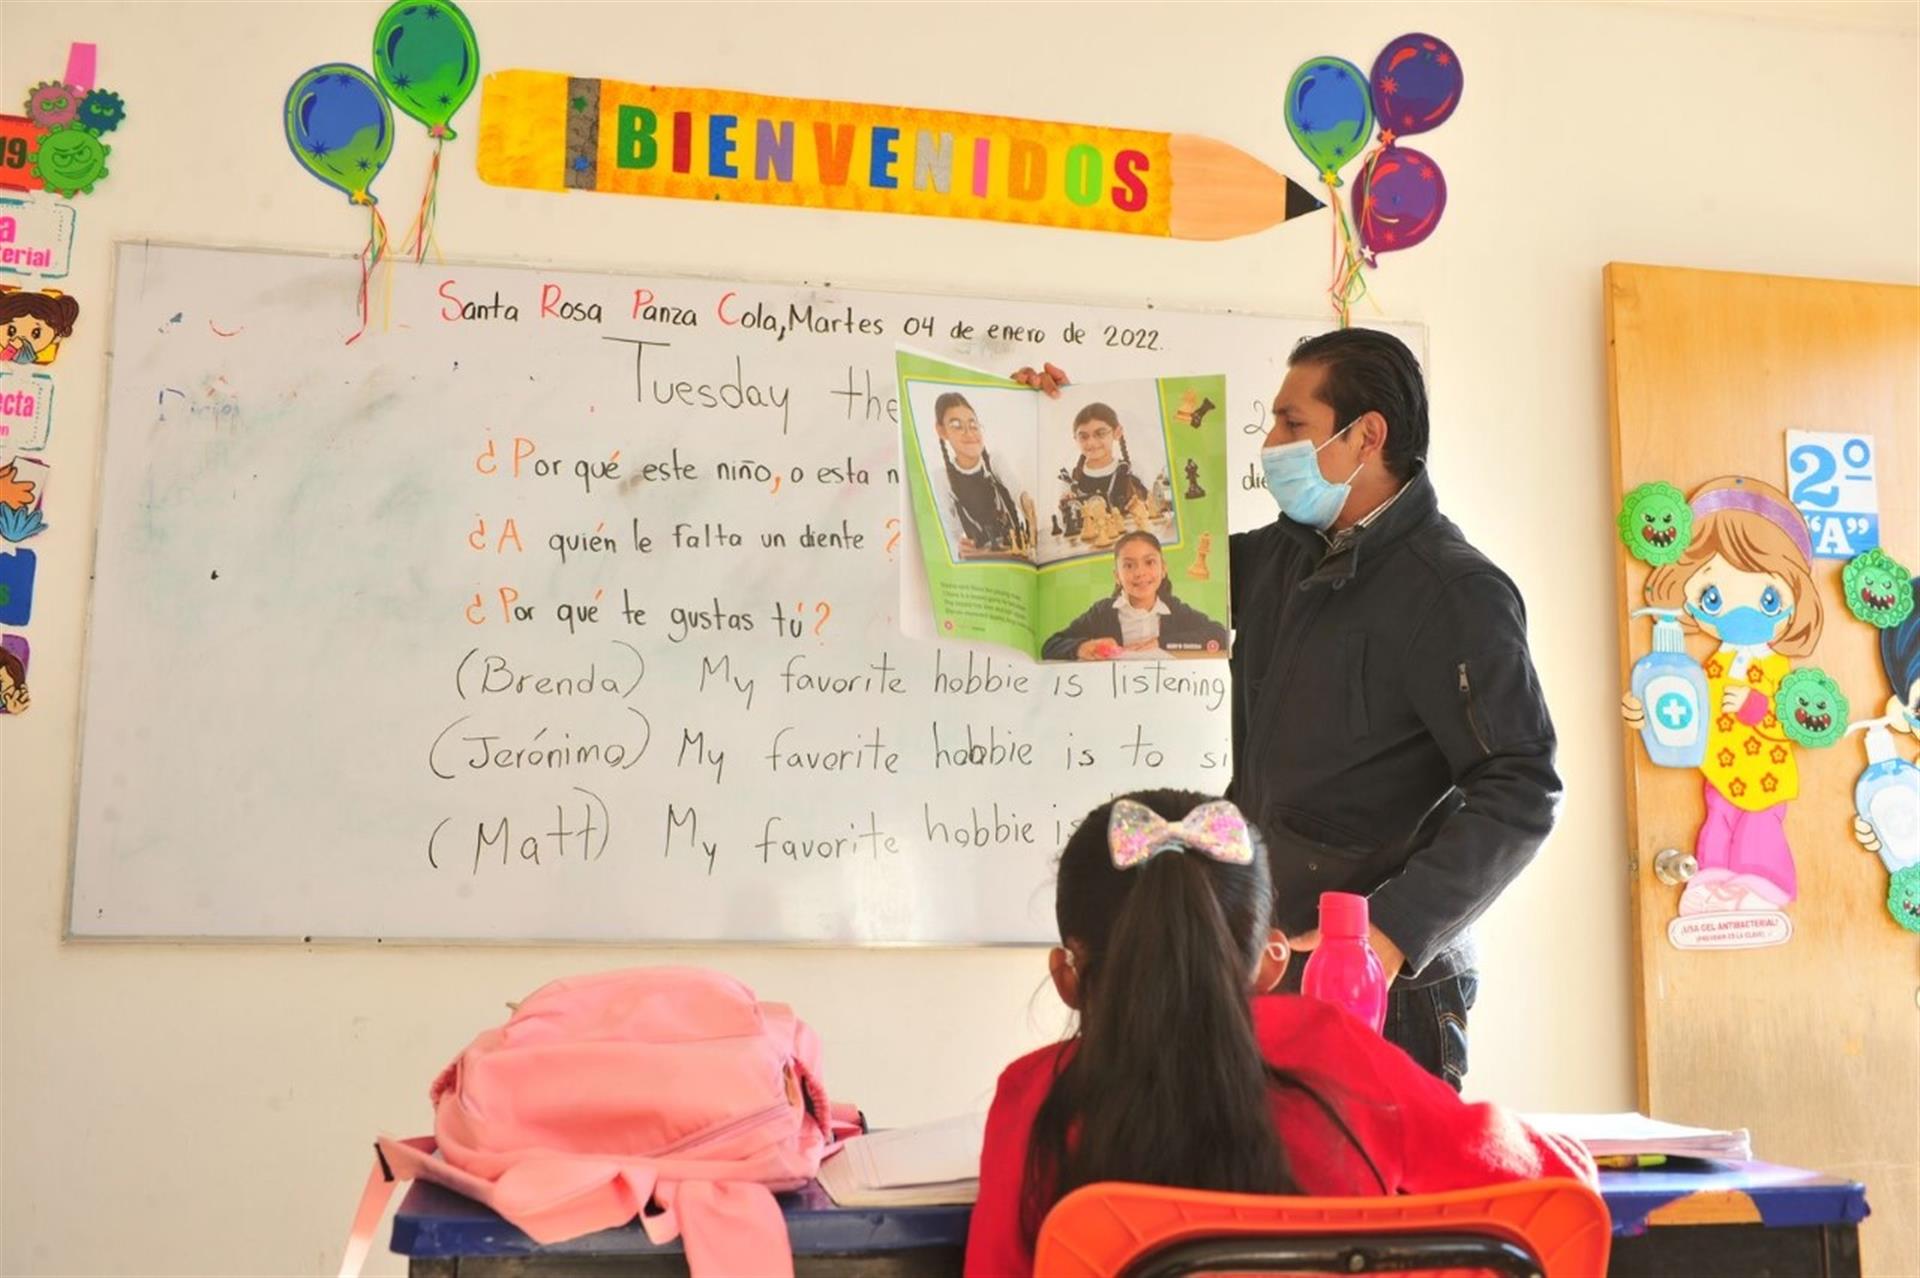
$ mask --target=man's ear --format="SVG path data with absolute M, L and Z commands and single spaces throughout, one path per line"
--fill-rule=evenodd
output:
M 1389 433 L 1388 423 L 1380 412 L 1374 410 L 1366 413 L 1356 420 L 1353 432 L 1361 438 L 1361 451 L 1367 455 L 1384 455 Z
M 1071 1010 L 1078 1011 L 1081 1005 L 1079 975 L 1076 965 L 1078 960 L 1073 952 L 1066 947 L 1055 946 L 1048 953 L 1049 969 L 1054 987 L 1062 1002 Z
M 1276 929 L 1269 933 L 1255 976 L 1254 989 L 1260 993 L 1269 993 L 1279 985 L 1289 965 L 1291 954 L 1290 947 L 1283 931 Z

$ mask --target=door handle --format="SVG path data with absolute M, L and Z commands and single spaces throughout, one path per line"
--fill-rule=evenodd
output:
M 1654 871 L 1657 878 L 1667 886 L 1678 886 L 1690 880 L 1698 870 L 1697 858 L 1691 853 L 1669 847 L 1659 852 L 1654 859 Z

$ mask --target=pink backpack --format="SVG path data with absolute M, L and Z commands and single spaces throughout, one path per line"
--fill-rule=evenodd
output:
M 340 1273 L 358 1274 L 396 1179 L 424 1178 L 479 1200 L 543 1245 L 626 1224 L 637 1216 L 656 1244 L 682 1237 L 693 1275 L 792 1275 L 792 1261 L 783 1217 L 772 1193 L 799 1188 L 813 1178 L 840 1130 L 857 1131 L 857 1115 L 844 1108 L 839 1126 L 818 1078 L 818 1038 L 786 1005 L 758 1002 L 747 987 L 724 975 L 691 968 L 643 968 L 608 972 L 551 982 L 520 1003 L 504 1026 L 483 1032 L 435 1079 L 428 1094 L 436 1112 L 433 1138 L 381 1139 Z

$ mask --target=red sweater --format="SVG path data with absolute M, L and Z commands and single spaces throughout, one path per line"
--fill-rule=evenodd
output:
M 1569 1177 L 1596 1182 L 1592 1160 L 1578 1143 L 1531 1129 L 1513 1115 L 1491 1104 L 1466 1102 L 1404 1053 L 1340 1009 L 1314 999 L 1276 994 L 1253 1000 L 1256 1036 L 1266 1062 L 1301 1079 L 1332 1105 L 1367 1151 L 1390 1193 L 1426 1193 L 1544 1177 Z M 1011 1278 L 1032 1273 L 1033 1253 L 1021 1232 L 1020 1205 L 1031 1128 L 1065 1054 L 1075 1049 L 1075 1040 L 1031 1052 L 1005 1068 L 987 1119 L 981 1159 L 979 1199 L 973 1211 L 965 1263 L 966 1278 Z M 1302 1193 L 1315 1196 L 1372 1196 L 1382 1191 L 1354 1147 L 1314 1102 L 1294 1088 L 1275 1088 L 1269 1109 L 1290 1169 Z

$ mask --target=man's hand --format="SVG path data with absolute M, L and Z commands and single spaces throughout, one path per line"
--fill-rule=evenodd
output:
M 1369 943 L 1381 961 L 1389 988 L 1394 980 L 1400 975 L 1405 961 L 1403 952 L 1377 927 L 1369 927 Z M 1317 948 L 1321 939 L 1319 929 L 1313 929 L 1298 936 L 1289 938 L 1289 945 L 1297 955 Z
M 1011 375 L 1011 380 L 1043 392 L 1053 398 L 1058 398 L 1060 387 L 1069 384 L 1068 375 L 1061 369 L 1050 363 L 1043 363 L 1039 371 L 1025 366 Z

